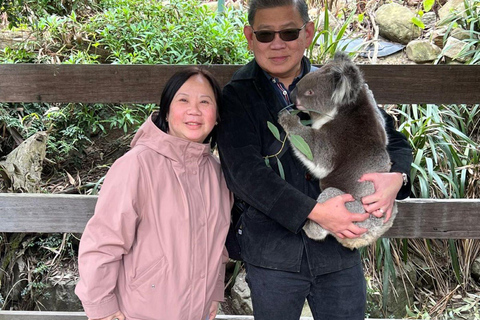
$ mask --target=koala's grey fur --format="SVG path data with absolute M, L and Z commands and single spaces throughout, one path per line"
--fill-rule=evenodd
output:
M 317 112 L 309 112 L 312 120 L 312 127 L 303 126 L 298 117 L 285 111 L 279 115 L 279 122 L 288 134 L 300 135 L 310 147 L 313 155 L 313 162 L 291 144 L 296 155 L 310 171 L 314 175 L 319 179 L 322 192 L 316 201 L 323 202 L 340 194 L 349 193 L 357 200 L 346 203 L 347 210 L 354 213 L 365 213 L 360 199 L 375 192 L 371 181 L 357 182 L 364 173 L 381 172 L 389 172 L 391 164 L 386 148 L 388 142 L 383 118 L 370 91 L 366 85 L 358 67 L 344 53 L 337 53 L 333 60 L 303 78 L 292 93 L 292 101 L 295 101 L 299 110 L 313 110 Z M 352 249 L 368 245 L 373 242 L 391 227 L 397 212 L 396 204 L 388 223 L 372 215 L 365 221 L 357 223 L 360 227 L 368 228 L 367 232 L 357 239 L 336 239 L 344 246 Z M 313 221 L 308 220 L 303 229 L 310 238 L 321 241 L 330 233 Z

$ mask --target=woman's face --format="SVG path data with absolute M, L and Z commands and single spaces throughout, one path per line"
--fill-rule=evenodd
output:
M 179 89 L 172 100 L 167 118 L 169 125 L 168 133 L 174 136 L 189 140 L 195 142 L 203 143 L 205 139 L 210 133 L 215 125 L 217 113 L 217 107 L 214 93 L 207 79 L 200 75 L 194 75 L 187 80 Z

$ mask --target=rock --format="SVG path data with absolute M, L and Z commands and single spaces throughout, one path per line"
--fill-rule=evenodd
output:
M 426 13 L 421 17 L 421 20 L 424 24 L 425 25 L 425 29 L 430 29 L 434 27 L 436 23 L 437 18 L 435 13 L 431 11 Z
M 422 31 L 421 29 L 412 23 L 412 19 L 415 15 L 410 9 L 395 3 L 387 4 L 380 7 L 376 12 L 375 16 L 376 16 L 375 20 L 379 27 L 380 34 L 386 38 L 399 43 L 406 44 L 413 39 L 417 38 L 421 35 Z
M 434 29 L 431 35 L 432 41 L 437 47 L 442 48 L 444 47 L 444 37 L 447 31 L 447 29 L 446 27 L 442 27 L 435 30 Z
M 28 40 L 34 40 L 31 36 L 31 32 L 24 30 L 16 30 L 16 31 L 5 29 L 0 29 L 0 50 L 2 50 L 8 47 L 15 49 L 19 48 L 20 46 Z
M 466 49 L 469 44 L 463 41 L 457 39 L 453 37 L 448 37 L 447 41 L 444 48 L 443 53 L 444 56 L 462 63 L 467 61 L 472 57 L 473 53 L 471 53 L 465 56 L 464 54 L 460 55 L 461 52 L 465 49 Z
M 403 277 L 407 278 L 408 280 L 403 281 L 402 276 L 398 268 L 396 266 L 396 278 L 389 284 L 396 283 L 395 289 L 390 287 L 387 302 L 387 314 L 394 318 L 404 318 L 406 315 L 405 306 L 413 306 L 415 285 L 417 281 L 416 268 L 412 262 L 408 262 L 403 267 Z M 378 288 L 369 288 L 367 291 L 367 309 L 366 311 L 371 318 L 386 318 L 382 313 L 382 297 Z M 370 284 L 373 284 L 373 282 L 366 281 Z
M 232 307 L 238 314 L 249 315 L 253 315 L 253 309 L 251 299 L 251 294 L 248 285 L 245 280 L 246 273 L 243 269 L 236 277 L 235 283 L 231 291 L 232 301 Z
M 427 40 L 414 40 L 409 43 L 406 48 L 406 53 L 408 58 L 413 61 L 417 63 L 421 63 L 430 62 L 436 60 L 441 52 L 441 50 L 439 47 Z
M 32 193 L 39 192 L 39 185 L 41 180 L 42 166 L 46 153 L 46 146 L 48 137 L 46 132 L 37 132 L 19 145 L 19 146 L 7 155 L 5 161 L 0 161 L 0 176 L 4 179 L 4 184 L 10 191 L 17 192 L 23 192 Z
M 471 39 L 471 35 L 470 32 L 461 28 L 456 28 L 451 30 L 450 36 L 456 39 L 461 40 Z
M 52 279 L 47 283 L 44 289 L 42 289 L 42 296 L 38 300 L 41 305 L 47 310 L 52 311 L 83 311 L 83 307 L 79 299 L 74 292 L 76 284 L 75 280 L 71 277 L 65 277 L 65 276 L 61 279 L 56 281 Z
M 449 16 L 451 12 L 455 11 L 453 10 L 461 11 L 465 10 L 464 0 L 450 0 L 446 2 L 442 8 L 438 11 L 440 19 L 441 20 Z
M 474 260 L 474 261 L 471 268 L 471 272 L 472 278 L 480 284 L 480 256 Z

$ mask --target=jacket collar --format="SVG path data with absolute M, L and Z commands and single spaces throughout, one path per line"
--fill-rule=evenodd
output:
M 154 124 L 153 117 L 157 117 L 157 112 L 154 112 L 140 128 L 135 135 L 130 145 L 132 148 L 139 145 L 145 146 L 175 161 L 184 163 L 186 159 L 193 158 L 199 158 L 210 155 L 210 145 L 194 142 L 171 135 L 164 132 Z
M 244 67 L 240 69 L 233 75 L 232 80 L 233 81 L 249 80 L 258 79 L 259 75 L 264 72 L 263 71 L 254 58 Z M 311 64 L 308 58 L 304 56 L 302 59 L 303 71 L 303 75 L 305 75 L 309 72 L 311 68 Z
M 273 118 L 276 119 L 279 113 L 284 107 L 284 103 L 279 98 L 269 80 L 262 69 L 258 64 L 254 58 L 248 64 L 238 70 L 233 76 L 231 82 L 232 83 L 244 81 L 252 81 L 259 95 L 263 98 L 270 113 Z M 304 56 L 302 59 L 303 70 L 303 76 L 310 72 L 311 66 L 309 59 Z M 276 103 L 271 103 L 272 98 L 276 100 Z

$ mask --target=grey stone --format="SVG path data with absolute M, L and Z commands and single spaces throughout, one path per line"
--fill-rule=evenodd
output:
M 58 281 L 54 281 L 54 279 L 50 282 L 46 284 L 45 288 L 43 289 L 41 297 L 39 297 L 38 301 L 46 310 L 53 311 L 83 311 L 82 305 L 79 299 L 76 295 L 74 291 L 75 290 L 76 282 L 73 278 L 66 277 Z
M 449 16 L 451 12 L 455 11 L 453 10 L 461 11 L 465 10 L 464 0 L 450 0 L 446 3 L 445 3 L 439 11 L 439 16 L 441 20 Z
M 426 13 L 421 17 L 421 20 L 424 24 L 425 25 L 425 29 L 429 29 L 434 27 L 436 23 L 437 18 L 435 13 L 431 11 Z
M 465 42 L 457 39 L 453 37 L 448 37 L 447 41 L 444 48 L 443 53 L 444 56 L 457 61 L 460 62 L 465 62 L 469 59 L 471 58 L 472 54 L 466 55 L 458 55 L 467 48 L 468 44 Z
M 451 30 L 450 36 L 454 38 L 460 40 L 464 40 L 472 38 L 470 32 L 461 28 L 456 28 Z
M 244 270 L 237 275 L 234 286 L 233 286 L 231 291 L 232 303 L 231 307 L 239 314 L 249 315 L 253 314 L 253 309 L 251 299 L 251 295 L 250 290 L 247 283 L 246 284 L 245 278 L 246 274 Z
M 396 279 L 390 282 L 390 284 L 394 283 L 396 284 L 394 288 L 390 287 L 387 300 L 387 314 L 395 318 L 402 318 L 406 316 L 405 306 L 409 305 L 413 305 L 415 284 L 417 282 L 416 269 L 412 262 L 407 262 L 403 268 L 402 275 L 396 267 Z M 384 318 L 382 311 L 382 297 L 378 290 L 367 290 L 367 312 L 370 318 Z
M 474 260 L 474 261 L 471 268 L 471 275 L 474 280 L 480 283 L 480 256 Z
M 427 40 L 414 40 L 409 43 L 406 48 L 406 53 L 408 58 L 413 61 L 417 63 L 422 63 L 434 61 L 438 57 L 441 52 L 441 50 L 439 47 Z
M 412 19 L 415 15 L 410 9 L 395 3 L 382 5 L 375 13 L 376 17 L 375 20 L 379 27 L 380 35 L 386 38 L 399 43 L 406 44 L 413 39 L 417 38 L 421 35 L 422 31 L 420 28 L 413 24 Z

